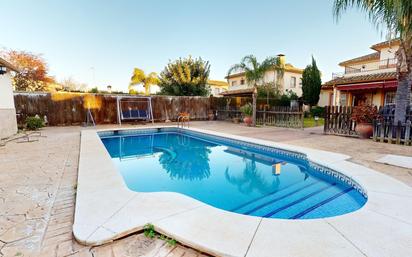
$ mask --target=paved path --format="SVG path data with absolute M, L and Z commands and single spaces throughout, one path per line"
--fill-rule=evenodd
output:
M 80 136 L 80 127 L 65 127 L 63 128 L 46 128 L 42 133 L 45 137 L 38 138 L 40 141 L 29 143 L 20 143 L 12 142 L 0 149 L 0 256 L 8 257 L 17 256 L 61 257 L 66 256 L 114 257 L 157 256 L 161 257 L 166 256 L 190 256 L 195 257 L 206 256 L 192 249 L 179 245 L 171 247 L 159 239 L 154 240 L 148 239 L 143 234 L 136 234 L 104 246 L 94 247 L 87 247 L 79 244 L 73 239 L 72 229 L 76 189 Z
M 170 247 L 160 240 L 149 240 L 141 234 L 136 234 L 107 245 L 93 248 L 82 246 L 73 240 L 71 227 L 73 220 L 76 187 L 80 131 L 80 127 L 56 127 L 43 129 L 43 135 L 48 136 L 40 138 L 38 142 L 26 143 L 9 143 L 4 147 L 0 147 L 0 256 L 37 256 L 63 256 L 110 256 L 114 257 L 125 256 L 205 256 L 200 253 L 180 245 L 174 247 Z M 412 170 L 404 168 L 391 166 L 375 162 L 375 160 L 387 154 L 395 154 L 407 156 L 412 156 L 412 147 L 377 143 L 367 140 L 323 135 L 320 128 L 300 130 L 267 127 L 263 128 L 252 128 L 226 122 L 194 122 L 190 125 L 200 128 L 304 146 L 347 154 L 352 156 L 352 161 L 385 173 L 412 186 Z

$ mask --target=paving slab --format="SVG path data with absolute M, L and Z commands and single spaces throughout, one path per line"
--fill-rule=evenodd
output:
M 377 159 L 376 162 L 382 163 L 386 164 L 400 167 L 408 169 L 412 169 L 412 157 L 406 156 L 396 155 L 388 154 L 390 155 L 386 155 L 381 158 Z

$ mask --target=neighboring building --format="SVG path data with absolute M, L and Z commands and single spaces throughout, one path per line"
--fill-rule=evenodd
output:
M 370 46 L 376 52 L 339 63 L 339 65 L 345 69 L 344 73 L 338 74 L 333 74 L 331 80 L 323 84 L 318 105 L 322 106 L 329 105 L 345 106 L 372 105 L 381 106 L 394 103 L 397 85 L 396 70 L 396 59 L 395 54 L 399 47 L 400 43 L 398 39 L 383 42 Z
M 267 71 L 262 82 L 265 83 L 273 83 L 277 84 L 280 88 L 279 88 L 283 94 L 288 90 L 295 92 L 300 98 L 302 95 L 302 86 L 301 81 L 302 77 L 303 69 L 297 68 L 290 64 L 285 62 L 285 55 L 278 55 L 283 63 L 285 68 L 283 77 L 281 81 L 278 81 L 278 73 L 274 70 Z M 248 84 L 245 77 L 244 72 L 239 72 L 241 73 L 232 74 L 226 77 L 228 81 L 229 85 L 229 90 L 223 94 L 228 95 L 251 91 L 253 89 L 253 85 Z
M 207 84 L 210 88 L 210 95 L 215 96 L 220 96 L 220 94 L 228 90 L 229 85 L 228 83 L 224 81 L 213 80 L 209 80 L 208 79 Z
M 5 138 L 11 136 L 17 132 L 17 128 L 16 113 L 14 102 L 13 90 L 11 78 L 11 71 L 18 71 L 15 67 L 4 59 L 0 58 L 0 139 Z

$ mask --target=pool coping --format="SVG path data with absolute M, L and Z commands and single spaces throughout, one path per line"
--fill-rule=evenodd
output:
M 350 162 L 350 156 L 275 142 L 194 128 L 184 128 L 189 130 L 258 144 L 304 154 L 308 160 L 341 173 L 353 179 L 365 190 L 368 196 L 368 201 L 360 210 L 344 215 L 320 219 L 302 220 L 294 220 L 272 219 L 242 215 L 218 209 L 184 195 L 171 192 L 142 193 L 129 190 L 96 132 L 118 130 L 117 129 L 82 129 L 75 217 L 73 228 L 74 237 L 80 242 L 87 245 L 101 245 L 143 229 L 144 224 L 151 223 L 160 232 L 196 249 L 218 256 L 354 256 L 408 256 L 412 240 L 412 223 L 409 219 L 412 215 L 412 188 L 388 176 L 363 166 Z M 140 128 L 119 128 L 119 130 L 129 130 L 171 127 L 177 126 L 148 126 Z

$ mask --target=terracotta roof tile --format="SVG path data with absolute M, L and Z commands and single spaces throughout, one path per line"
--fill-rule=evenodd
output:
M 341 66 L 344 66 L 348 64 L 350 64 L 367 61 L 372 60 L 379 60 L 380 56 L 380 53 L 378 52 L 374 52 L 376 53 L 373 53 L 362 56 L 348 60 L 344 61 L 338 64 Z
M 221 93 L 221 95 L 227 96 L 231 95 L 231 96 L 247 94 L 251 94 L 253 93 L 255 89 L 252 87 L 248 88 L 235 90 L 229 90 Z
M 324 83 L 322 87 L 324 89 L 334 85 L 340 85 L 352 83 L 357 82 L 378 81 L 381 80 L 396 79 L 396 72 L 383 72 L 381 73 L 371 74 L 367 74 L 355 76 L 347 77 L 339 77 Z

